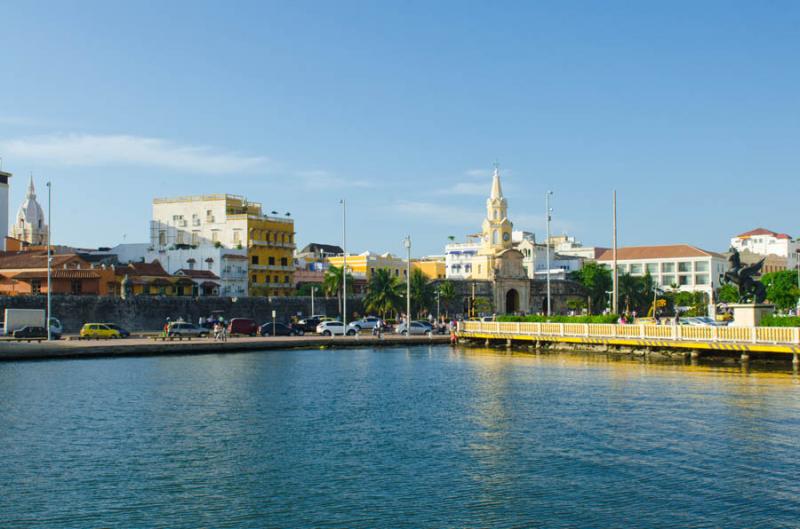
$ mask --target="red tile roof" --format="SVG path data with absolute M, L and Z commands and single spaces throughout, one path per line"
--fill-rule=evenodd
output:
M 53 279 L 97 279 L 101 276 L 97 271 L 89 269 L 51 269 L 51 275 Z M 46 279 L 47 275 L 47 270 L 32 270 L 30 271 L 22 272 L 13 276 L 14 279 L 24 280 L 27 279 Z
M 150 276 L 169 277 L 169 275 L 158 260 L 154 260 L 152 263 L 134 262 L 122 267 L 118 267 L 115 271 L 116 275 L 122 276 L 126 275 L 131 276 Z
M 209 270 L 183 269 L 179 269 L 175 275 L 181 275 L 189 277 L 193 279 L 221 279 L 215 274 Z
M 0 257 L 0 269 L 10 269 L 47 268 L 47 256 L 46 252 L 40 252 L 4 252 Z M 75 261 L 83 268 L 89 268 L 90 264 L 75 254 L 54 254 L 52 257 L 52 269 L 63 268 L 65 264 Z
M 704 250 L 687 244 L 678 244 L 674 245 L 652 246 L 641 246 L 623 247 L 617 249 L 617 260 L 635 260 L 676 258 L 701 257 L 706 257 L 711 256 L 725 258 L 720 254 Z M 607 248 L 596 260 L 601 261 L 609 262 L 613 260 L 613 250 Z
M 785 233 L 779 233 L 769 230 L 762 228 L 759 228 L 737 235 L 737 238 L 748 238 L 753 236 L 762 235 L 768 235 L 780 239 L 792 239 L 789 235 Z

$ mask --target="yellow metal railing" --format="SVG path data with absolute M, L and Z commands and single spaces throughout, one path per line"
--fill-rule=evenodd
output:
M 800 345 L 800 328 L 766 327 L 728 327 L 694 326 L 591 324 L 537 322 L 533 323 L 467 321 L 459 323 L 459 331 L 465 333 L 499 334 L 505 336 L 521 335 L 536 336 L 559 336 L 597 338 L 631 338 L 669 340 L 680 342 L 692 341 L 711 342 L 778 344 L 787 344 Z

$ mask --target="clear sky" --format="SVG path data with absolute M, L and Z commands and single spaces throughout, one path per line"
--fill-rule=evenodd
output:
M 300 244 L 341 242 L 340 197 L 348 200 L 348 250 L 403 253 L 402 236 L 412 234 L 415 255 L 440 253 L 450 234 L 460 239 L 480 229 L 494 159 L 499 160 L 514 227 L 543 235 L 545 191 L 553 189 L 554 233 L 567 232 L 588 245 L 610 245 L 612 188 L 619 191 L 620 245 L 688 242 L 713 250 L 726 250 L 729 236 L 759 226 L 800 236 L 798 213 L 800 173 L 800 2 L 662 2 L 558 1 L 548 2 L 384 1 L 178 2 L 0 1 L 0 156 L 5 170 L 12 171 L 11 216 L 23 198 L 30 171 L 43 197 L 47 178 L 53 181 L 54 237 L 58 242 L 84 246 L 146 241 L 152 197 L 228 192 L 262 202 L 267 211 L 292 212 Z

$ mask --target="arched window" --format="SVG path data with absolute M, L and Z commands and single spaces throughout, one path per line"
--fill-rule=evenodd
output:
M 499 220 L 499 210 L 495 209 L 494 212 L 494 218 L 495 220 Z
M 497 245 L 495 244 L 499 244 L 499 234 L 498 230 L 494 230 L 493 233 L 493 237 L 492 244 Z

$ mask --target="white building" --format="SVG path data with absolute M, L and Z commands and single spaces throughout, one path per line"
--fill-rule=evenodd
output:
M 203 246 L 195 248 L 185 247 L 181 249 L 158 248 L 145 243 L 126 243 L 110 248 L 103 252 L 90 252 L 94 254 L 101 254 L 116 255 L 118 261 L 122 264 L 134 262 L 150 262 L 157 260 L 169 274 L 175 274 L 180 270 L 201 270 L 213 272 L 219 279 L 220 286 L 218 295 L 229 297 L 246 296 L 248 287 L 247 276 L 248 263 L 247 250 L 232 249 L 212 246 Z
M 5 236 L 9 234 L 8 228 L 9 210 L 9 180 L 12 176 L 11 173 L 0 170 L 0 231 L 3 235 L 3 243 L 2 250 L 6 251 L 5 240 Z
M 731 238 L 731 246 L 741 252 L 748 251 L 754 254 L 765 256 L 773 255 L 786 259 L 786 269 L 796 269 L 800 260 L 800 241 L 791 239 L 793 238 L 785 233 L 778 233 L 762 228 L 758 228 Z
M 648 271 L 657 285 L 663 288 L 668 288 L 672 285 L 677 285 L 681 291 L 698 291 L 710 294 L 720 286 L 719 279 L 726 269 L 727 261 L 723 255 L 685 244 L 676 245 L 625 247 L 617 248 L 617 261 L 619 274 L 629 274 L 633 276 L 644 276 Z M 607 250 L 598 257 L 597 261 L 611 268 L 613 261 L 613 250 Z
M 468 242 L 466 243 L 453 243 L 445 245 L 445 262 L 446 270 L 445 274 L 447 279 L 469 279 L 472 273 L 472 261 L 477 254 L 480 247 L 480 242 Z
M 19 240 L 24 241 L 32 245 L 43 245 L 47 244 L 48 238 L 48 227 L 43 210 L 36 199 L 36 195 L 32 177 L 31 177 L 25 199 L 18 211 L 15 222 L 11 230 L 11 236 Z
M 549 243 L 556 253 L 562 256 L 567 256 L 578 257 L 587 260 L 596 260 L 599 255 L 606 250 L 606 248 L 590 247 L 584 246 L 573 237 L 565 235 L 551 237 Z

